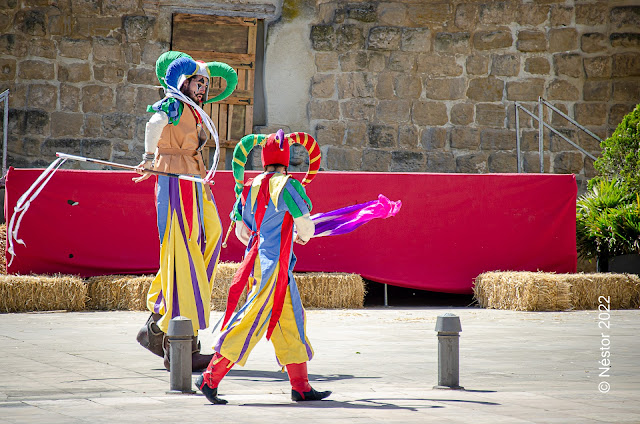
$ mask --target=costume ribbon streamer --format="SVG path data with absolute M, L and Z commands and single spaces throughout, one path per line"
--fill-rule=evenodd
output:
M 22 196 L 18 200 L 15 207 L 7 228 L 7 252 L 11 257 L 8 264 L 10 267 L 15 256 L 14 243 L 20 244 L 26 246 L 23 240 L 18 237 L 18 231 L 23 217 L 29 208 L 32 202 L 41 192 L 52 177 L 57 169 L 68 159 L 64 158 L 58 158 L 49 165 L 49 166 L 36 180 Z
M 402 206 L 402 201 L 391 201 L 385 195 L 379 194 L 378 199 L 364 203 L 341 208 L 330 212 L 314 214 L 311 218 L 315 225 L 315 232 L 313 237 L 319 237 L 346 234 L 353 231 L 362 225 L 374 219 L 379 218 L 385 219 L 396 215 Z
M 35 200 L 58 169 L 68 160 L 73 160 L 115 167 L 134 171 L 139 168 L 123 164 L 57 152 L 57 159 L 51 163 L 18 200 L 11 218 L 7 227 L 7 251 L 10 257 L 8 265 L 12 264 L 15 254 L 14 243 L 25 245 L 24 241 L 18 237 L 19 228 L 23 217 L 29 208 L 31 203 Z M 213 181 L 187 175 L 177 174 L 151 170 L 144 170 L 148 173 L 172 177 L 182 180 L 192 181 L 212 185 Z

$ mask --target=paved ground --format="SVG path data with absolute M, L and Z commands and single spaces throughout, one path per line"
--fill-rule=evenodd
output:
M 133 423 L 172 422 L 201 423 L 213 422 L 256 423 L 275 422 L 348 423 L 640 423 L 640 310 L 613 311 L 601 325 L 597 311 L 554 313 L 531 313 L 463 308 L 391 308 L 355 310 L 308 310 L 309 334 L 317 354 L 309 366 L 312 385 L 319 390 L 333 390 L 333 394 L 326 402 L 291 403 L 286 375 L 278 371 L 269 342 L 259 344 L 245 367 L 232 370 L 219 389 L 230 405 L 210 405 L 202 395 L 168 395 L 169 375 L 162 367 L 162 361 L 137 345 L 135 335 L 148 316 L 142 312 L 112 312 L 0 314 L 0 423 Z M 454 311 L 462 319 L 460 383 L 465 391 L 433 390 L 437 380 L 437 341 L 434 330 L 436 316 Z M 599 363 L 605 350 L 610 352 L 610 376 L 600 376 Z M 610 384 L 608 394 L 598 389 Z M 213 344 L 212 336 L 207 333 L 208 345 Z M 219 313 L 213 312 L 212 321 L 216 321 Z

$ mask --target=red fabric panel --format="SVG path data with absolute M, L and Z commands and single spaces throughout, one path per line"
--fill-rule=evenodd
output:
M 321 172 L 306 189 L 314 205 L 313 212 L 323 212 L 375 199 L 381 193 L 393 200 L 403 200 L 402 209 L 394 218 L 375 220 L 347 235 L 314 239 L 304 246 L 296 245 L 294 249 L 298 259 L 296 271 L 353 272 L 373 281 L 418 289 L 456 293 L 471 293 L 473 279 L 482 272 L 494 270 L 519 270 L 567 273 L 576 272 L 575 218 L 576 184 L 574 175 L 520 174 L 406 174 Z M 111 171 L 63 171 L 57 172 L 24 217 L 19 235 L 28 246 L 16 245 L 16 256 L 9 273 L 74 273 L 84 276 L 123 273 L 154 273 L 158 266 L 158 243 L 152 178 L 138 184 L 131 182 L 134 173 Z M 5 213 L 8 222 L 17 200 L 42 171 L 27 169 L 11 169 L 7 175 Z M 213 191 L 225 231 L 229 224 L 229 215 L 234 199 L 234 181 L 230 171 L 218 171 Z M 240 262 L 245 247 L 231 234 L 227 249 L 222 249 L 221 260 Z M 80 203 L 75 207 L 66 202 L 70 199 Z M 257 172 L 247 172 L 246 178 L 255 176 Z M 302 178 L 304 173 L 294 173 L 295 178 Z
M 371 222 L 349 234 L 310 241 L 306 246 L 295 246 L 295 252 L 299 259 L 296 269 L 300 271 L 332 270 L 359 273 L 365 278 L 404 287 L 450 293 L 471 293 L 473 279 L 482 272 L 497 270 L 542 271 L 565 273 L 575 272 L 577 260 L 575 230 L 577 186 L 573 175 L 507 174 L 429 174 L 329 173 L 323 172 L 307 188 L 316 213 L 375 199 L 380 192 L 392 200 L 402 200 L 402 208 L 395 217 Z
M 15 244 L 16 255 L 7 272 L 13 274 L 50 274 L 54 273 L 77 274 L 83 277 L 112 274 L 129 273 L 140 274 L 157 272 L 159 264 L 159 245 L 154 196 L 155 178 L 150 178 L 136 185 L 131 180 L 136 174 L 127 172 L 58 170 L 24 215 L 18 234 L 27 246 Z M 18 169 L 10 168 L 7 174 L 5 190 L 5 217 L 8 225 L 18 199 L 44 170 L 38 169 Z M 69 201 L 78 202 L 76 206 L 69 205 Z

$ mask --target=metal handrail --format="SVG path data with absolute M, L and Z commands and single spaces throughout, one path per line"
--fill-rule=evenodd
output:
M 3 125 L 3 150 L 2 171 L 2 175 L 0 179 L 0 187 L 4 187 L 7 167 L 7 152 L 8 134 L 8 130 L 9 96 L 10 90 L 8 89 L 0 94 L 0 102 L 4 102 Z
M 520 109 L 530 116 L 538 122 L 539 157 L 540 159 L 540 173 L 544 173 L 544 158 L 543 153 L 544 139 L 543 141 L 545 127 L 566 141 L 591 159 L 596 160 L 596 157 L 572 141 L 553 127 L 544 121 L 543 112 L 543 106 L 545 105 L 587 134 L 602 143 L 602 139 L 567 115 L 552 105 L 540 96 L 538 102 L 538 117 L 518 102 L 515 102 L 516 138 L 517 160 L 517 172 L 522 173 L 522 157 L 520 137 L 519 114 Z

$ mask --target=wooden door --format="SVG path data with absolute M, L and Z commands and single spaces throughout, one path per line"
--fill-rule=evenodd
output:
M 254 79 L 257 26 L 258 20 L 254 18 L 183 14 L 173 14 L 172 49 L 186 53 L 196 60 L 208 62 L 217 61 L 227 63 L 238 72 L 238 86 L 231 96 L 220 102 L 205 105 L 204 109 L 210 116 L 218 131 L 221 150 L 218 169 L 225 169 L 227 155 L 231 156 L 234 147 L 243 136 L 253 132 Z M 222 92 L 224 85 L 221 78 L 212 78 L 210 82 L 209 99 Z M 211 138 L 207 143 L 203 152 L 206 163 L 209 167 L 215 143 Z

